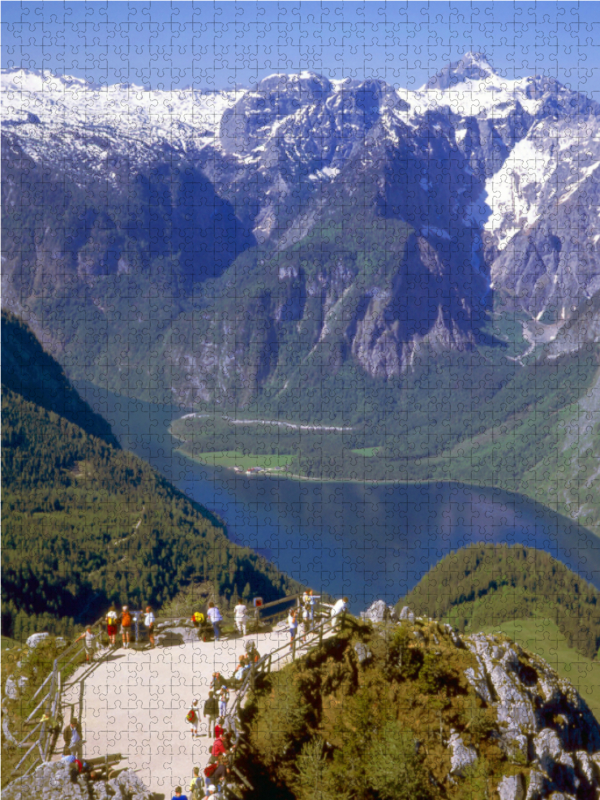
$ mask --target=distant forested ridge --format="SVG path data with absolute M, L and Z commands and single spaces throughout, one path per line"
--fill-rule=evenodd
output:
M 419 615 L 448 619 L 461 630 L 473 631 L 510 620 L 535 616 L 548 618 L 556 623 L 572 648 L 593 659 L 600 646 L 600 592 L 564 565 L 543 551 L 521 546 L 475 544 L 447 556 L 428 572 L 411 592 L 397 604 L 399 608 L 407 604 Z
M 300 586 L 250 550 L 235 545 L 227 539 L 221 522 L 172 486 L 141 459 L 114 446 L 109 425 L 100 422 L 67 381 L 58 364 L 42 350 L 29 329 L 14 317 L 2 314 L 2 479 L 3 485 L 2 634 L 19 639 L 38 629 L 70 634 L 74 624 L 94 620 L 112 600 L 138 605 L 149 602 L 159 607 L 192 580 L 209 581 L 216 594 L 228 598 L 258 594 L 269 600 L 298 590 Z M 77 415 L 94 433 L 71 421 Z

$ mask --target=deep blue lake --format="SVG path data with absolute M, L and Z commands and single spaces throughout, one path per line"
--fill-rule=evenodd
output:
M 176 452 L 177 442 L 168 432 L 170 421 L 186 412 L 142 403 L 92 387 L 77 385 L 79 391 L 97 411 L 108 419 L 122 446 L 143 458 L 190 497 L 217 514 L 226 522 L 229 537 L 258 551 L 301 582 L 334 595 L 348 595 L 355 613 L 380 597 L 394 604 L 444 555 L 472 542 L 517 543 L 546 550 L 600 589 L 600 540 L 586 529 L 528 498 L 501 490 L 450 483 L 410 484 L 374 484 L 296 481 L 274 477 L 251 477 L 199 464 Z

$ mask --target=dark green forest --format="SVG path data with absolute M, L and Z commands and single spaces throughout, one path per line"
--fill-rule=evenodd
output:
M 556 623 L 571 647 L 589 658 L 595 657 L 600 647 L 600 592 L 561 563 L 542 550 L 520 546 L 476 544 L 448 555 L 427 573 L 412 591 L 397 604 L 397 609 L 407 604 L 416 614 L 449 620 L 462 631 L 476 631 L 485 626 L 497 625 L 508 620 L 536 617 L 546 617 Z
M 142 460 L 109 444 L 112 434 L 104 429 L 105 439 L 92 434 L 47 406 L 58 404 L 47 400 L 46 407 L 27 398 L 49 398 L 43 387 L 50 374 L 58 382 L 55 396 L 72 398 L 70 407 L 77 407 L 76 396 L 56 363 L 47 355 L 42 362 L 44 369 L 36 373 L 39 344 L 22 324 L 3 314 L 2 426 L 2 471 L 3 483 L 2 634 L 20 639 L 39 629 L 69 635 L 75 625 L 96 620 L 111 601 L 136 605 L 150 602 L 158 608 L 191 581 L 209 581 L 216 594 L 225 598 L 258 594 L 269 600 L 297 591 L 301 587 L 251 550 L 234 545 L 227 539 L 222 523 L 203 507 L 192 502 Z M 19 326 L 21 336 L 4 335 L 4 328 Z M 87 420 L 96 433 L 98 424 L 91 410 Z M 15 353 L 14 342 L 23 345 L 25 352 Z M 27 397 L 14 389 L 27 385 Z

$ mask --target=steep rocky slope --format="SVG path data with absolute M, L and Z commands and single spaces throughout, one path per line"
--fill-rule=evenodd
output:
M 352 623 L 341 638 L 268 679 L 258 689 L 247 710 L 246 721 L 250 750 L 247 761 L 259 796 L 310 798 L 317 792 L 325 798 L 360 796 L 366 798 L 499 798 L 503 800 L 595 799 L 600 788 L 600 725 L 570 684 L 557 676 L 546 662 L 503 637 L 479 634 L 461 635 L 448 625 L 417 616 L 406 606 L 399 622 Z M 380 620 L 374 607 L 369 615 Z

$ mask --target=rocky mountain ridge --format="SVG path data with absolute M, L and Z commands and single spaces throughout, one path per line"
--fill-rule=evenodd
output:
M 250 89 L 224 92 L 154 91 L 132 86 L 95 87 L 77 79 L 14 69 L 2 73 L 4 250 L 3 301 L 41 331 L 72 374 L 98 381 L 102 363 L 109 359 L 113 387 L 131 384 L 130 363 L 148 362 L 142 383 L 156 385 L 159 396 L 187 404 L 217 399 L 246 404 L 266 387 L 282 392 L 294 386 L 303 371 L 351 364 L 375 380 L 395 378 L 409 369 L 421 351 L 469 350 L 481 337 L 480 329 L 494 292 L 502 293 L 530 317 L 564 321 L 600 286 L 597 176 L 600 105 L 546 76 L 509 79 L 496 73 L 484 55 L 469 53 L 414 92 L 378 80 L 334 81 L 312 72 L 272 75 Z

